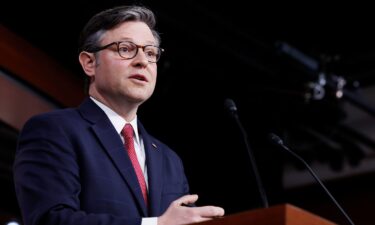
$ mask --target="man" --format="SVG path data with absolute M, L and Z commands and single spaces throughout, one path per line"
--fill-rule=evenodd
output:
M 25 225 L 38 224 L 86 224 L 137 225 L 141 224 L 176 225 L 203 221 L 222 216 L 225 211 L 221 208 L 212 206 L 194 207 L 187 207 L 199 198 L 195 195 L 189 195 L 189 189 L 180 158 L 168 147 L 147 133 L 137 118 L 137 108 L 151 96 L 155 88 L 157 73 L 157 62 L 163 50 L 159 47 L 160 37 L 154 29 L 155 20 L 152 12 L 144 7 L 133 6 L 129 7 L 118 7 L 104 11 L 94 16 L 82 30 L 79 60 L 82 67 L 89 79 L 89 96 L 78 108 L 60 110 L 36 116 L 26 123 L 20 135 L 14 168 L 15 187 Z

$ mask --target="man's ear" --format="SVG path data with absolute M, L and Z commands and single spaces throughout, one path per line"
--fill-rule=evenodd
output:
M 96 59 L 94 53 L 91 53 L 83 51 L 79 54 L 79 61 L 84 71 L 87 75 L 91 77 L 95 75 Z

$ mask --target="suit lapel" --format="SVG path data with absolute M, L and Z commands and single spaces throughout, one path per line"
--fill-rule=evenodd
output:
M 114 164 L 134 195 L 137 203 L 143 214 L 143 216 L 147 216 L 147 210 L 137 178 L 133 167 L 122 142 L 120 138 L 115 129 L 103 111 L 94 103 L 90 100 L 86 100 L 80 107 L 80 111 L 83 116 L 92 123 L 91 127 L 96 136 L 99 140 L 111 159 Z
M 140 122 L 138 122 L 138 126 L 139 132 L 143 140 L 145 149 L 146 157 L 146 161 L 148 174 L 150 207 L 149 208 L 151 217 L 158 216 L 161 214 L 160 210 L 162 186 L 162 182 L 163 178 L 162 169 L 163 162 L 162 151 L 159 146 L 158 146 L 153 142 L 152 137 L 148 135 L 148 134 Z

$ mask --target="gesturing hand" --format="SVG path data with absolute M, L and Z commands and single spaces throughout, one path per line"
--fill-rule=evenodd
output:
M 174 201 L 173 201 L 164 214 L 158 218 L 158 225 L 180 225 L 200 222 L 212 219 L 216 217 L 220 217 L 224 215 L 224 209 L 220 207 L 212 206 L 192 207 L 188 207 L 184 205 L 194 204 L 198 199 L 198 195 L 186 195 Z

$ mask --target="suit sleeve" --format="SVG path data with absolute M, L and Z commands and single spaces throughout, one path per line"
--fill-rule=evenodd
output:
M 81 189 L 80 182 L 80 170 L 78 164 L 78 158 L 72 146 L 72 142 L 66 131 L 58 124 L 63 122 L 58 119 L 45 116 L 39 116 L 32 119 L 26 124 L 19 137 L 16 155 L 14 165 L 14 179 L 17 197 L 25 225 L 31 225 L 52 224 L 57 225 L 61 224 L 78 225 L 108 225 L 137 225 L 141 224 L 141 218 L 134 218 L 127 216 L 125 211 L 123 217 L 114 216 L 109 214 L 96 214 L 90 213 L 80 210 L 80 202 L 79 197 Z

